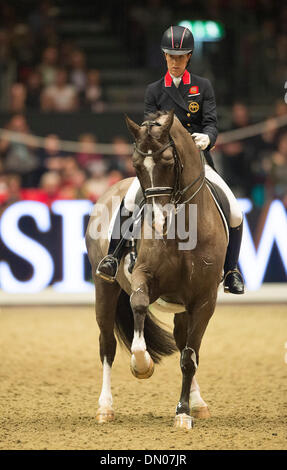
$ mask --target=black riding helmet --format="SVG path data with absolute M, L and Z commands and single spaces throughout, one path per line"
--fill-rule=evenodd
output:
M 194 39 L 193 35 L 189 29 L 185 27 L 179 26 L 170 26 L 164 33 L 162 37 L 161 44 L 161 48 L 163 52 L 173 55 L 182 55 L 190 53 L 192 54 L 194 47 Z

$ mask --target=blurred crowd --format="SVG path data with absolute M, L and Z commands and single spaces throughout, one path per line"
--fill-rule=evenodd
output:
M 15 114 L 6 126 L 7 130 L 17 132 L 19 136 L 29 138 L 29 141 L 12 141 L 2 137 L 0 141 L 0 206 L 2 212 L 8 205 L 21 200 L 34 200 L 42 202 L 50 206 L 56 199 L 89 199 L 94 202 L 113 184 L 124 178 L 135 175 L 132 165 L 130 150 L 130 145 L 124 136 L 115 136 L 112 142 L 113 154 L 104 156 L 97 151 L 97 140 L 95 135 L 87 133 L 79 136 L 79 151 L 72 154 L 61 150 L 61 142 L 58 135 L 50 134 L 45 137 L 43 146 L 39 148 L 37 140 L 33 135 L 28 127 L 25 117 L 20 114 Z
M 21 200 L 37 200 L 49 205 L 56 199 L 89 199 L 95 203 L 108 187 L 126 177 L 134 176 L 129 142 L 125 136 L 115 136 L 112 141 L 112 155 L 103 155 L 97 149 L 98 143 L 95 134 L 87 133 L 78 136 L 79 150 L 73 153 L 61 150 L 61 140 L 57 134 L 46 135 L 43 146 L 29 128 L 24 114 L 14 114 L 6 125 L 6 130 L 16 132 L 18 136 L 28 138 L 11 140 L 4 136 L 0 139 L 0 203 L 2 210 L 13 202 Z M 287 117 L 287 105 L 282 101 L 275 106 L 273 114 L 266 120 L 263 132 L 257 135 L 223 144 L 220 143 L 220 137 L 213 153 L 216 168 L 232 189 L 237 197 L 250 197 L 256 206 L 261 207 L 275 198 L 282 200 L 287 209 L 287 120 L 285 126 L 278 127 L 276 119 L 281 116 Z M 244 129 L 251 123 L 247 106 L 241 102 L 235 102 L 232 109 L 232 123 L 230 129 Z
M 287 210 L 287 105 L 282 98 L 275 104 L 273 111 L 264 122 L 263 128 L 261 132 L 250 137 L 246 137 L 245 128 L 253 124 L 250 115 L 248 106 L 241 102 L 235 102 L 232 108 L 232 119 L 229 130 L 242 130 L 242 134 L 246 138 L 235 140 L 225 144 L 220 144 L 220 135 L 214 151 L 216 165 L 218 170 L 237 197 L 250 197 L 256 207 L 261 207 L 276 198 L 281 200 Z M 283 118 L 285 123 L 283 126 L 278 126 L 278 119 Z
M 157 72 L 164 63 L 159 45 L 162 33 L 168 26 L 182 20 L 209 19 L 220 22 L 224 25 L 225 35 L 222 41 L 214 42 L 196 43 L 192 63 L 197 73 L 212 79 L 220 105 L 231 105 L 234 100 L 243 96 L 254 104 L 271 104 L 282 93 L 287 73 L 286 53 L 287 47 L 287 4 L 279 0 L 239 0 L 235 2 L 224 0 L 179 0 L 175 2 L 168 0 L 124 0 L 115 6 L 115 2 L 94 2 L 90 0 L 85 7 L 91 10 L 90 19 L 103 27 L 109 37 L 116 40 L 123 52 L 129 55 L 130 65 Z M 101 68 L 90 68 L 87 50 L 78 46 L 71 36 L 63 34 L 61 27 L 63 5 L 79 7 L 78 2 L 55 0 L 20 2 L 6 0 L 0 3 L 0 109 L 18 113 L 30 110 L 74 112 L 80 109 L 102 112 L 106 107 L 105 84 L 101 81 Z M 98 64 L 96 53 L 90 52 L 94 63 Z M 111 62 L 108 68 L 112 69 L 113 55 L 111 51 Z
M 0 8 L 0 108 L 13 113 L 22 113 L 35 110 L 46 112 L 72 112 L 82 109 L 101 113 L 104 109 L 104 96 L 99 69 L 88 68 L 86 53 L 69 39 L 61 39 L 57 32 L 58 9 L 49 0 L 45 0 L 35 4 L 32 10 L 21 17 L 21 4 L 13 5 L 9 2 L 1 3 Z

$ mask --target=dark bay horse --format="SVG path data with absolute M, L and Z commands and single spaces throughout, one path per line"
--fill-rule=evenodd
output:
M 127 117 L 127 125 L 135 140 L 135 148 L 132 159 L 135 170 L 147 202 L 151 203 L 154 211 L 153 231 L 166 225 L 166 219 L 162 209 L 167 203 L 173 203 L 175 210 L 175 219 L 179 218 L 178 205 L 184 213 L 184 227 L 188 230 L 190 226 L 190 204 L 196 205 L 197 239 L 194 249 L 187 248 L 179 249 L 179 237 L 168 238 L 164 229 L 161 237 L 149 239 L 142 236 L 137 242 L 137 258 L 131 275 L 127 269 L 128 253 L 122 257 L 115 283 L 109 283 L 95 275 L 98 262 L 107 254 L 109 224 L 115 210 L 112 203 L 114 196 L 123 199 L 134 178 L 125 179 L 111 187 L 99 200 L 93 209 L 86 232 L 86 243 L 96 289 L 96 317 L 100 331 L 100 355 L 103 367 L 103 380 L 96 420 L 101 423 L 114 419 L 111 388 L 111 370 L 116 350 L 116 336 L 131 352 L 131 369 L 136 378 L 149 378 L 154 371 L 154 363 L 158 363 L 161 357 L 180 351 L 180 365 L 182 373 L 182 386 L 175 419 L 176 427 L 192 428 L 192 417 L 209 417 L 208 406 L 201 397 L 195 374 L 199 361 L 199 351 L 203 335 L 215 308 L 218 288 L 221 281 L 228 240 L 221 218 L 205 181 L 203 160 L 191 137 L 172 112 L 158 113 L 140 126 Z M 174 328 L 173 335 L 163 329 L 149 309 L 158 299 L 181 307 L 174 317 Z M 106 208 L 109 217 L 102 221 L 99 233 L 98 214 L 100 206 Z

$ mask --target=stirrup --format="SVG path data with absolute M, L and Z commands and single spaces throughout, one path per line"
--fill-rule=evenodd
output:
M 110 283 L 114 283 L 117 275 L 119 266 L 118 259 L 111 256 L 113 255 L 106 255 L 100 262 L 97 267 L 96 274 L 97 276 L 106 281 Z M 105 273 L 102 273 L 100 270 L 101 265 L 108 259 L 111 259 L 112 257 L 112 260 L 116 262 L 116 271 L 114 276 L 111 276 Z
M 223 282 L 224 292 L 226 293 L 230 293 L 229 288 L 227 287 L 225 287 L 225 281 L 228 275 L 234 273 L 240 274 L 239 275 L 244 286 L 244 281 L 242 276 L 239 270 L 237 269 L 232 269 L 234 270 L 229 270 L 225 275 L 224 273 Z

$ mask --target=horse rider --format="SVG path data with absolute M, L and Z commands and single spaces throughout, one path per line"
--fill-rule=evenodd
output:
M 244 294 L 244 285 L 242 277 L 237 267 L 242 237 L 243 217 L 240 207 L 233 193 L 216 171 L 209 150 L 214 147 L 218 134 L 215 96 L 212 85 L 209 80 L 191 73 L 187 70 L 194 48 L 194 36 L 188 28 L 180 26 L 170 26 L 162 35 L 161 48 L 165 56 L 167 67 L 167 71 L 164 77 L 148 86 L 145 94 L 144 113 L 145 117 L 160 110 L 167 111 L 173 109 L 177 117 L 192 136 L 197 148 L 204 152 L 206 162 L 205 167 L 205 175 L 207 180 L 213 182 L 221 188 L 227 197 L 230 207 L 229 230 L 229 240 L 224 267 L 224 291 L 235 294 Z M 107 280 L 114 280 L 123 249 L 112 252 L 100 262 L 96 273 Z

